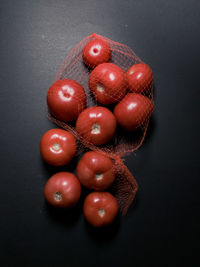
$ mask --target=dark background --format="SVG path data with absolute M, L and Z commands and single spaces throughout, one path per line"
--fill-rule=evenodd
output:
M 200 133 L 199 121 L 200 95 L 199 81 L 200 73 L 199 63 L 200 35 L 200 0 L 131 0 L 72 1 L 66 0 L 54 1 L 0 0 L 0 110 L 1 114 L 0 145 L 0 160 L 1 164 L 0 185 L 0 266 L 145 266 L 200 266 L 196 256 L 199 249 L 199 211 L 200 203 L 199 199 L 200 175 L 199 139 Z M 45 204 L 43 196 L 43 187 L 49 176 L 58 171 L 42 163 L 39 152 L 39 142 L 43 133 L 55 126 L 46 118 L 46 92 L 53 80 L 60 64 L 72 47 L 82 39 L 94 31 L 116 41 L 124 43 L 131 47 L 135 53 L 152 67 L 155 79 L 155 99 L 156 107 L 149 131 L 147 140 L 138 152 L 128 156 L 126 163 L 138 181 L 140 188 L 134 203 L 125 217 L 120 216 L 110 229 L 95 231 L 85 223 L 80 204 L 74 212 L 64 213 L 49 209 Z M 66 170 L 73 170 L 72 164 Z

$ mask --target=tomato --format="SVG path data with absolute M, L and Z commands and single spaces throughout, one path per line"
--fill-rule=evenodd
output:
M 151 69 L 148 65 L 143 63 L 138 63 L 140 64 L 136 64 L 129 68 L 129 69 L 126 74 L 126 78 L 127 80 L 128 86 L 131 92 L 141 93 L 148 90 L 151 86 L 153 81 L 153 74 Z
M 98 38 L 96 38 L 87 43 L 83 49 L 82 54 L 83 59 L 86 65 L 90 66 L 89 67 L 93 68 L 99 64 L 109 61 L 109 60 L 111 57 L 111 50 L 110 46 L 107 42 L 102 39 Z
M 85 218 L 92 226 L 97 227 L 101 227 L 112 223 L 114 220 L 118 212 L 118 204 L 116 199 L 114 196 L 107 192 L 93 192 L 88 195 L 85 200 L 83 210 Z
M 81 186 L 79 181 L 73 173 L 67 172 L 59 172 L 50 177 L 46 184 L 45 183 L 44 192 L 44 196 L 47 202 L 52 205 L 58 207 L 65 207 L 67 208 L 72 207 L 79 201 L 81 193 Z
M 131 131 L 135 130 L 141 126 L 148 120 L 152 113 L 154 109 L 154 105 L 153 101 L 146 97 L 140 94 L 135 93 L 131 93 L 126 95 L 122 101 L 115 106 L 114 113 L 118 123 L 126 130 Z
M 99 153 L 91 151 L 87 152 L 87 154 L 86 152 L 80 160 L 77 166 L 77 176 L 82 185 L 90 189 L 93 189 L 99 191 L 103 190 L 109 187 L 113 182 L 115 178 L 115 171 L 113 161 L 109 158 Z
M 76 152 L 77 147 L 75 138 L 74 137 L 71 133 L 61 129 L 52 129 L 48 131 L 42 136 L 40 143 L 40 150 L 42 158 L 49 164 L 56 166 L 62 166 L 70 162 L 71 160 L 74 156 Z
M 114 103 L 119 101 L 122 99 L 126 92 L 127 87 L 125 77 L 125 75 L 122 69 L 118 66 L 112 63 L 105 63 L 98 65 L 91 73 L 89 77 L 89 87 L 91 91 L 92 91 L 98 102 L 99 102 L 105 105 Z
M 84 90 L 82 86 L 75 81 L 74 80 L 66 79 L 62 79 L 64 80 L 59 80 L 53 83 L 49 89 L 47 95 L 47 103 L 50 111 L 52 115 L 56 117 L 57 119 L 68 122 L 71 121 L 75 120 L 81 111 L 85 108 L 86 102 L 86 95 Z
M 90 107 L 84 110 L 79 116 L 76 122 L 76 129 L 77 131 L 86 141 L 95 145 L 101 145 L 107 143 L 113 136 L 115 132 L 116 128 L 116 120 L 112 112 L 106 108 L 104 107 L 97 106 L 93 107 Z

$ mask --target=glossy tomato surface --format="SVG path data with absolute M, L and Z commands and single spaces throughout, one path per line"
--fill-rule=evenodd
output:
M 120 67 L 112 63 L 105 63 L 98 65 L 91 73 L 89 77 L 89 87 L 90 89 L 93 93 L 98 102 L 103 104 L 105 105 L 114 103 L 120 101 L 126 93 L 127 85 L 124 72 L 123 71 Z
M 135 93 L 131 93 L 126 95 L 122 101 L 116 105 L 114 110 L 114 114 L 120 126 L 126 130 L 131 131 L 135 130 L 142 126 L 151 115 L 154 109 L 154 105 L 153 101 L 146 97 L 140 94 Z
M 92 68 L 93 68 L 99 64 L 109 61 L 111 57 L 111 50 L 110 46 L 107 42 L 100 38 L 96 38 L 87 43 L 83 49 L 82 56 L 85 63 L 87 65 Z
M 58 207 L 64 207 L 68 208 L 72 207 L 79 201 L 81 193 L 81 186 L 79 181 L 74 174 L 73 174 L 69 172 L 59 172 L 50 177 L 46 184 L 44 188 L 44 196 L 47 202 L 52 205 Z
M 93 192 L 88 195 L 85 200 L 83 210 L 85 218 L 92 226 L 96 227 L 100 227 L 105 226 L 111 224 L 114 220 L 118 212 L 118 204 L 116 198 L 111 194 L 107 192 Z
M 49 89 L 47 95 L 47 103 L 50 111 L 52 115 L 56 117 L 57 119 L 68 122 L 71 121 L 75 120 L 81 111 L 85 108 L 86 102 L 86 95 L 84 90 L 82 86 L 75 81 L 74 80 L 66 79 L 62 79 L 64 80 L 59 80 L 53 83 Z
M 70 132 L 60 129 L 55 128 L 57 129 L 52 129 L 46 132 L 42 137 L 40 143 L 40 152 L 43 159 L 49 164 L 56 166 L 62 166 L 70 162 L 71 160 L 74 156 L 76 152 L 77 147 L 75 138 L 74 137 Z
M 109 158 L 97 152 L 89 151 L 84 154 L 80 160 L 77 166 L 77 176 L 82 185 L 90 189 L 93 189 L 99 191 L 105 190 L 107 188 L 114 182 L 115 176 L 115 170 L 114 165 L 112 159 Z
M 76 129 L 77 131 L 86 141 L 95 145 L 101 145 L 107 143 L 113 136 L 115 132 L 116 128 L 116 121 L 115 117 L 111 111 L 104 107 L 96 106 L 94 107 L 90 107 L 84 110 L 79 116 L 76 122 Z
M 126 74 L 126 77 L 129 90 L 133 92 L 140 93 L 144 92 L 149 90 L 152 84 L 153 80 L 153 74 L 151 69 L 147 64 L 143 63 L 138 63 L 140 64 L 136 64 L 129 68 L 129 69 Z

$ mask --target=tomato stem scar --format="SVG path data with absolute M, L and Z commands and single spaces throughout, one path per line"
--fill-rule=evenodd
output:
M 100 129 L 101 129 L 100 125 L 96 123 L 95 122 L 92 126 L 92 132 L 91 130 L 92 134 L 99 134 L 100 133 Z
M 52 146 L 52 148 L 56 151 L 60 149 L 60 144 L 58 143 L 54 143 Z
M 104 92 L 104 88 L 102 84 L 100 83 L 98 83 L 97 86 L 97 91 L 102 92 Z
M 102 217 L 105 215 L 105 211 L 104 208 L 100 208 L 98 212 L 101 218 Z
M 61 201 L 62 199 L 62 194 L 60 192 L 56 192 L 54 195 L 54 199 L 57 201 Z
M 99 181 L 100 180 L 102 180 L 103 176 L 103 174 L 102 173 L 98 173 L 95 175 L 95 179 Z

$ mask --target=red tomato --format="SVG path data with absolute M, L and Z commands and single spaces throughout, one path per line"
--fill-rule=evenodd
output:
M 104 107 L 97 106 L 95 107 L 90 107 L 84 110 L 79 116 L 76 123 L 76 129 L 79 134 L 89 142 L 95 145 L 101 145 L 107 143 L 113 136 L 115 132 L 116 128 L 116 121 L 115 117 L 111 111 Z
M 40 143 L 40 149 L 41 155 L 46 162 L 52 165 L 57 166 L 62 166 L 70 162 L 71 160 L 74 156 L 76 152 L 77 147 L 75 138 L 74 137 L 71 133 L 61 129 L 52 129 L 48 131 L 42 136 Z
M 91 91 L 92 91 L 98 102 L 99 102 L 105 105 L 114 103 L 119 101 L 122 99 L 126 92 L 127 87 L 125 79 L 125 75 L 122 69 L 118 66 L 112 63 L 105 63 L 98 65 L 91 73 L 89 77 L 89 87 Z
M 126 74 L 126 77 L 129 89 L 130 89 L 130 91 L 138 93 L 141 93 L 148 90 L 152 84 L 153 80 L 153 74 L 151 69 L 148 65 L 143 63 L 138 63 L 140 64 L 136 64 L 129 68 L 129 69 Z
M 112 223 L 114 220 L 118 212 L 118 204 L 116 199 L 114 196 L 107 192 L 93 192 L 88 195 L 85 200 L 83 210 L 85 218 L 92 226 L 97 227 L 101 227 Z
M 47 202 L 52 205 L 58 207 L 73 207 L 79 200 L 81 193 L 81 187 L 80 183 L 74 174 L 73 174 L 69 172 L 60 172 L 50 177 L 50 178 L 47 182 L 44 188 L 44 196 Z
M 111 50 L 110 46 L 107 42 L 102 39 L 98 38 L 96 38 L 87 43 L 83 49 L 82 56 L 85 63 L 87 65 L 92 68 L 98 65 L 99 64 L 109 61 L 109 60 L 111 57 Z
M 80 160 L 77 166 L 77 176 L 82 185 L 90 189 L 93 189 L 99 191 L 103 190 L 109 187 L 113 182 L 115 178 L 115 171 L 113 161 L 109 158 L 99 153 L 91 151 L 87 152 L 87 154 L 86 152 Z
M 50 111 L 53 116 L 60 120 L 69 122 L 75 120 L 78 116 L 81 111 L 85 108 L 86 102 L 86 95 L 84 90 L 82 86 L 75 81 L 74 80 L 66 79 L 62 79 L 64 80 L 59 80 L 53 83 L 49 89 L 47 95 L 47 103 Z
M 142 126 L 151 115 L 154 109 L 154 105 L 153 101 L 146 97 L 140 94 L 135 93 L 131 93 L 126 95 L 122 101 L 115 106 L 114 113 L 118 123 L 126 130 L 131 131 L 135 130 L 141 126 Z

